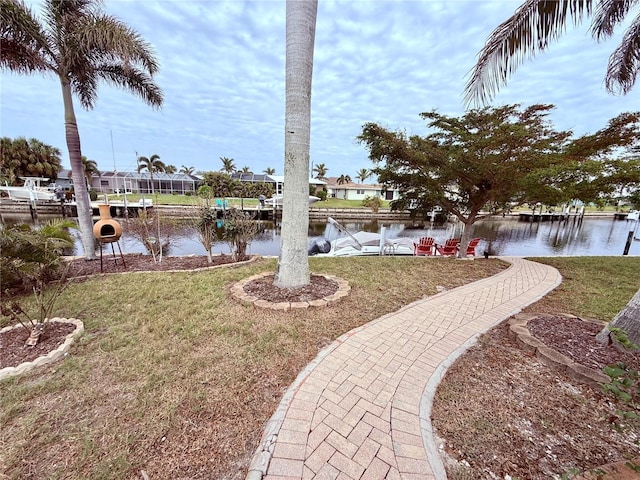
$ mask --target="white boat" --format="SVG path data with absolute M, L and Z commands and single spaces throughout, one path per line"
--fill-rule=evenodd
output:
M 380 233 L 376 233 L 361 231 L 352 234 L 334 219 L 329 216 L 328 223 L 339 231 L 345 233 L 345 237 L 340 237 L 332 241 L 325 238 L 318 239 L 313 243 L 309 249 L 309 255 L 333 257 L 362 256 L 389 255 L 414 255 L 414 244 L 412 240 L 408 238 L 398 238 L 386 239 L 384 234 L 385 230 L 383 226 Z
M 626 218 L 628 220 L 633 220 L 638 221 L 640 218 L 640 211 L 638 210 L 630 210 Z
M 278 194 L 264 201 L 265 205 L 274 206 L 280 206 L 280 208 L 283 204 L 283 195 L 279 194 Z M 315 196 L 309 196 L 308 199 L 308 203 L 311 204 L 316 202 L 320 200 L 320 198 Z
M 55 185 L 51 185 L 47 187 L 43 186 L 44 182 L 48 181 L 50 178 L 40 177 L 20 177 L 24 182 L 24 186 L 0 186 L 0 191 L 6 191 L 10 200 L 16 201 L 27 202 L 33 201 L 40 202 L 48 202 L 57 200 L 56 195 L 54 191 Z

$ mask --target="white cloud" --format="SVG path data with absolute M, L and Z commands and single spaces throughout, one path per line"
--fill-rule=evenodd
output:
M 270 166 L 283 173 L 285 6 L 283 1 L 122 0 L 105 3 L 106 11 L 124 20 L 154 47 L 162 67 L 156 79 L 166 95 L 163 108 L 156 112 L 130 93 L 101 85 L 96 109 L 86 113 L 77 106 L 83 153 L 108 170 L 116 162 L 118 170 L 135 168 L 135 152 L 146 156 L 157 152 L 165 163 L 194 166 L 199 170 L 219 170 L 221 156 L 234 158 L 237 166 L 248 166 L 258 173 Z M 435 109 L 447 115 L 463 114 L 462 94 L 467 76 L 488 34 L 520 5 L 518 1 L 478 0 L 428 0 L 406 1 L 358 0 L 319 0 L 312 100 L 312 160 L 329 166 L 329 175 L 351 174 L 371 166 L 365 150 L 355 140 L 365 122 L 374 121 L 393 129 L 405 129 L 410 133 L 424 133 L 426 128 L 418 113 Z M 544 53 L 522 65 L 497 96 L 494 103 L 554 103 L 558 107 L 551 117 L 557 127 L 582 134 L 602 128 L 611 117 L 640 107 L 637 90 L 625 98 L 607 95 L 602 83 L 608 57 L 616 44 L 616 39 L 596 45 L 584 27 L 570 31 Z M 22 77 L 3 71 L 0 105 L 2 135 L 35 137 L 66 151 L 60 90 L 55 78 Z

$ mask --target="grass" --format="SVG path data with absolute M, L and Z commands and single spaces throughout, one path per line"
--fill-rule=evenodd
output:
M 263 424 L 274 411 L 284 390 L 318 351 L 341 334 L 422 297 L 436 293 L 438 286 L 453 287 L 491 274 L 505 267 L 499 261 L 379 257 L 375 258 L 310 259 L 311 270 L 342 277 L 353 287 L 350 296 L 327 308 L 275 313 L 231 301 L 226 291 L 231 284 L 250 275 L 275 269 L 275 260 L 264 260 L 249 266 L 190 273 L 132 274 L 102 277 L 70 285 L 58 303 L 55 316 L 82 318 L 86 332 L 64 361 L 0 382 L 0 462 L 8 478 L 32 479 L 49 478 L 138 478 L 142 469 L 152 478 L 244 478 L 247 462 L 261 436 Z M 611 318 L 635 292 L 640 258 L 544 259 L 561 269 L 566 281 L 563 286 L 542 302 L 545 308 Z M 589 295 L 607 297 L 606 305 L 589 307 L 579 299 Z
M 153 200 L 154 204 L 161 205 L 194 205 L 200 200 L 193 196 L 164 194 L 144 195 L 145 198 Z M 363 206 L 361 200 L 348 200 L 333 198 L 332 198 L 312 204 L 312 208 L 360 208 L 364 209 L 369 208 Z M 233 197 L 229 198 L 225 198 L 229 206 L 237 207 L 246 206 L 250 207 L 257 206 L 259 200 L 250 198 L 240 198 Z M 138 202 L 143 196 L 139 194 L 127 194 L 127 202 Z M 123 201 L 123 195 L 109 194 L 108 199 L 112 201 Z M 382 208 L 388 208 L 390 201 L 383 201 Z M 103 195 L 98 195 L 98 201 L 102 201 Z
M 640 269 L 640 259 L 636 257 L 559 257 L 555 258 L 536 258 L 535 260 L 555 267 L 562 273 L 563 281 L 559 287 L 533 306 L 528 307 L 527 311 L 534 311 L 543 313 L 562 312 L 568 312 L 581 317 L 610 321 L 615 315 L 629 300 L 640 286 L 638 282 L 638 273 Z

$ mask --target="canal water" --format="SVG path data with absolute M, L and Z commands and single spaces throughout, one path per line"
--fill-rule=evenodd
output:
M 479 256 L 486 250 L 493 255 L 538 256 L 622 256 L 630 230 L 635 233 L 628 255 L 640 255 L 640 229 L 637 221 L 615 220 L 611 217 L 586 217 L 581 221 L 577 218 L 564 221 L 525 222 L 515 217 L 490 217 L 479 221 L 473 227 L 472 237 L 480 237 L 482 240 L 477 250 Z M 416 227 L 404 222 L 360 221 L 347 220 L 341 223 L 351 232 L 362 230 L 378 233 L 384 226 L 386 238 L 406 237 L 416 241 L 423 236 L 433 236 L 437 243 L 443 243 L 447 238 L 460 237 L 462 224 L 458 222 L 449 222 L 442 225 L 427 223 Z M 250 245 L 247 253 L 278 256 L 280 243 L 280 225 L 266 222 L 261 224 L 261 233 Z M 173 236 L 169 255 L 205 254 L 204 249 L 193 232 L 184 227 Z M 339 232 L 322 221 L 311 223 L 309 230 L 309 243 L 318 237 L 336 238 Z M 124 225 L 124 233 L 120 243 L 124 253 L 146 253 L 143 246 L 128 234 Z M 213 247 L 213 253 L 229 253 L 229 245 L 222 240 Z M 5 222 L 30 221 L 29 217 L 2 215 Z M 76 253 L 81 255 L 82 249 L 79 239 L 76 243 Z

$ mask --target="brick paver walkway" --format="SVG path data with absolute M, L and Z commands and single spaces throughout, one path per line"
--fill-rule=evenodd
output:
M 434 391 L 447 366 L 474 341 L 477 336 L 542 297 L 560 283 L 561 277 L 555 268 L 517 258 L 504 258 L 513 265 L 500 274 L 416 302 L 343 335 L 324 351 L 301 373 L 285 395 L 277 411 L 266 426 L 260 449 L 253 458 L 247 479 L 283 480 L 304 479 L 444 479 L 444 471 L 430 432 L 430 406 Z

